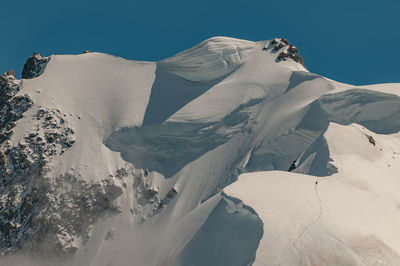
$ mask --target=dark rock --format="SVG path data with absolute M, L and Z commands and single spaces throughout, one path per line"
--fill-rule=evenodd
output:
M 177 191 L 173 188 L 169 190 L 166 196 L 168 198 L 173 198 L 177 195 Z
M 12 121 L 6 125 L 6 129 L 9 130 L 10 130 L 16 126 L 17 125 L 16 122 Z
M 285 46 L 281 43 L 277 44 L 274 48 L 275 51 L 277 51 L 284 47 Z
M 294 160 L 290 166 L 288 170 L 288 172 L 290 172 L 296 169 L 297 168 L 296 164 L 296 160 Z
M 289 43 L 287 39 L 282 38 L 280 41 L 283 43 L 286 43 L 284 44 L 289 45 Z
M 32 57 L 28 58 L 26 63 L 24 65 L 22 72 L 22 78 L 25 79 L 30 79 L 38 76 L 42 73 L 44 66 L 48 61 L 48 58 L 43 57 L 39 54 L 38 53 L 34 53 Z
M 5 100 L 5 102 L 0 102 L 0 134 L 5 132 L 1 132 L 3 129 L 10 130 L 17 125 L 15 122 L 23 117 L 23 113 L 31 107 L 33 106 L 33 101 L 26 95 L 17 96 L 11 99 L 12 96 L 6 93 L 2 94 L 0 91 L 0 96 L 1 100 Z
M 47 136 L 47 139 L 48 143 L 54 143 L 56 140 L 56 136 L 52 135 L 48 135 L 50 136 Z
M 2 228 L 7 235 L 13 227 L 11 222 L 6 222 L 8 223 L 4 224 L 3 228 Z
M 290 53 L 297 53 L 298 51 L 297 47 L 296 47 L 292 45 L 291 44 L 288 50 Z
M 283 50 L 278 56 L 276 60 L 276 61 L 285 60 L 289 58 L 298 63 L 299 63 L 305 67 L 303 58 L 298 54 L 298 48 L 295 46 L 290 44 L 287 39 L 281 38 L 283 39 L 278 39 L 274 38 L 271 42 L 273 46 L 273 51 L 277 52 L 283 48 L 288 45 L 287 51 Z
M 26 149 L 27 148 L 27 144 L 20 143 L 19 145 L 21 148 L 22 149 Z
M 124 178 L 122 177 L 127 177 L 129 175 L 128 171 L 124 168 L 121 168 L 117 170 L 116 173 L 116 177 L 120 179 Z
M 289 54 L 285 52 L 281 52 L 277 58 L 278 62 L 280 60 L 286 60 L 287 57 L 289 57 Z
M 152 189 L 147 189 L 143 191 L 143 197 L 147 200 L 151 199 L 152 198 L 156 195 L 158 194 L 158 192 Z
M 373 137 L 371 136 L 368 137 L 369 142 L 375 146 L 376 144 L 376 143 Z
M 20 90 L 21 82 L 21 81 L 16 80 L 14 76 L 6 74 L 4 75 L 0 75 L 0 109 L 6 104 L 7 100 L 8 100 L 12 97 Z

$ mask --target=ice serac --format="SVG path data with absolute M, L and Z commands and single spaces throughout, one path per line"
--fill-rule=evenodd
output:
M 301 50 L 282 38 L 256 42 L 223 37 L 214 37 L 174 56 L 158 62 L 138 62 L 95 52 L 73 55 L 34 56 L 27 61 L 29 77 L 19 80 L 9 73 L 0 76 L 0 264 L 12 265 L 28 261 L 32 265 L 43 265 L 43 258 L 55 265 L 77 266 L 82 265 L 208 265 L 229 266 L 277 264 L 290 265 L 319 265 L 324 262 L 342 265 L 399 265 L 399 176 L 400 84 L 385 84 L 356 87 L 334 81 L 308 71 L 300 54 Z M 297 168 L 291 172 L 286 172 L 295 159 Z

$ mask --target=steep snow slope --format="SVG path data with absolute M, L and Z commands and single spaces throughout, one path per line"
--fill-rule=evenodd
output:
M 397 136 L 376 135 L 365 128 L 381 134 L 394 134 L 400 130 L 400 97 L 395 84 L 357 87 L 338 83 L 307 71 L 296 48 L 283 39 L 254 42 L 216 36 L 175 56 L 156 63 L 130 61 L 99 53 L 88 53 L 80 55 L 52 55 L 43 63 L 33 64 L 39 76 L 18 81 L 8 74 L 1 78 L 0 147 L 2 151 L 0 165 L 2 181 L 0 189 L 1 208 L 0 233 L 4 240 L 0 247 L 3 254 L 20 251 L 36 254 L 47 256 L 56 254 L 67 265 L 188 265 L 247 265 L 255 263 L 319 264 L 310 258 L 317 250 L 306 245 L 320 241 L 311 229 L 306 242 L 302 237 L 288 250 L 285 245 L 318 213 L 313 184 L 317 177 L 330 175 L 333 189 L 344 178 L 351 176 L 356 184 L 361 184 L 347 166 L 336 162 L 343 155 L 332 150 L 346 147 L 351 159 L 344 160 L 361 166 L 359 156 L 365 151 L 376 152 L 365 160 L 380 159 L 377 149 L 384 141 L 397 143 Z M 363 228 L 377 237 L 368 239 L 369 243 L 378 243 L 377 248 L 386 248 L 394 262 L 399 251 L 393 247 L 398 243 L 386 237 L 387 230 L 397 231 L 390 223 L 381 231 L 366 224 Z M 343 248 L 344 252 L 356 252 L 357 238 L 342 246 L 332 241 L 324 241 L 327 249 Z M 327 193 L 332 216 L 342 217 L 350 212 L 342 214 L 333 197 L 343 194 Z M 389 170 L 382 172 L 395 182 L 400 164 L 394 159 Z M 310 204 L 303 216 L 289 204 L 302 202 Z M 354 141 L 338 144 L 333 136 L 341 134 L 354 136 Z M 299 161 L 298 173 L 276 172 L 286 170 L 295 158 Z M 280 201 L 281 189 L 291 186 L 293 197 Z M 366 255 L 355 255 L 345 262 L 363 265 Z M 277 230 L 286 230 L 286 224 L 292 228 L 290 232 L 278 231 L 271 235 L 267 227 L 270 218 Z M 382 183 L 377 194 L 384 194 L 386 185 L 395 190 L 396 183 Z M 374 136 L 378 145 L 372 148 L 367 137 L 353 130 Z M 392 208 L 376 214 L 386 220 L 392 217 Z M 354 206 L 369 204 L 369 198 L 362 194 Z M 343 223 L 337 232 L 350 232 L 354 227 Z M 269 257 L 264 248 L 276 249 L 276 257 Z M 373 186 L 375 182 L 371 174 L 365 186 Z M 385 195 L 392 203 L 398 198 L 393 194 Z M 371 164 L 379 172 L 384 164 Z M 242 172 L 275 171 L 240 175 Z M 303 186 L 306 196 L 295 190 Z M 277 246 L 271 247 L 266 244 L 277 240 Z M 393 148 L 383 147 L 386 151 L 398 152 Z M 7 255 L 0 260 L 16 259 Z M 272 201 L 261 201 L 264 196 Z M 360 126 L 347 126 L 357 122 Z M 354 129 L 348 132 L 341 127 Z M 371 253 L 372 259 L 380 257 Z

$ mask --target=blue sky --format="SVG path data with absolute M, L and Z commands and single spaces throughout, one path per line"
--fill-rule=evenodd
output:
M 0 24 L 2 28 L 0 43 L 0 73 L 5 72 L 12 68 L 19 74 L 25 61 L 35 50 L 44 55 L 70 53 L 79 53 L 86 49 L 109 53 L 129 59 L 156 61 L 175 54 L 213 36 L 227 36 L 257 41 L 280 37 L 284 37 L 297 46 L 309 70 L 336 80 L 357 85 L 388 82 L 400 82 L 400 54 L 399 50 L 400 38 L 400 0 L 363 1 L 293 0 L 282 1 L 244 0 L 240 1 L 212 0 L 195 1 L 171 0 L 166 1 L 108 0 L 87 1 L 79 0 L 58 0 L 15 1 L 11 0 L 1 4 Z

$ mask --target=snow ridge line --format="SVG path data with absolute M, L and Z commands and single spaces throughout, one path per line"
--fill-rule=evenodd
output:
M 311 227 L 317 223 L 317 222 L 321 217 L 323 213 L 322 204 L 322 202 L 319 196 L 317 188 L 318 183 L 316 182 L 314 185 L 314 189 L 316 198 L 318 199 L 319 209 L 319 213 L 317 218 L 311 223 L 305 226 L 293 243 L 293 245 L 300 255 L 302 255 L 302 253 L 298 248 L 296 245 L 296 244 L 307 230 Z

